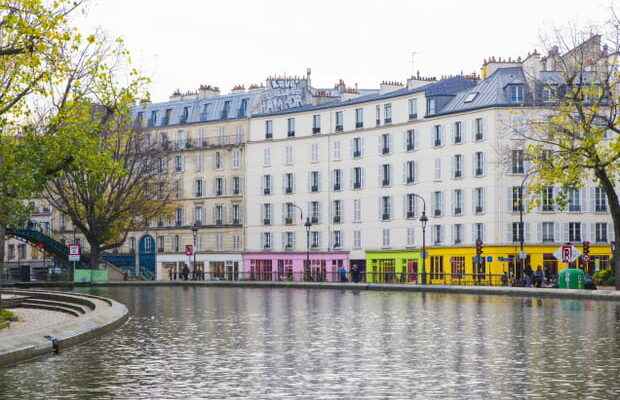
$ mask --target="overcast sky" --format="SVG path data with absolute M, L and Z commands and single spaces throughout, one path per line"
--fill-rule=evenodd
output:
M 201 83 L 215 85 L 227 92 L 236 84 L 262 83 L 267 76 L 277 74 L 304 75 L 307 67 L 312 67 L 312 81 L 314 87 L 331 87 L 341 78 L 351 87 L 357 82 L 361 88 L 376 88 L 382 80 L 404 80 L 415 70 L 426 76 L 478 71 L 484 58 L 490 56 L 523 56 L 539 45 L 539 33 L 552 26 L 574 21 L 585 23 L 605 20 L 610 2 L 603 0 L 523 0 L 519 1 L 463 0 L 311 0 L 307 1 L 287 0 L 92 0 L 88 14 L 80 24 L 87 31 L 99 26 L 111 35 L 124 37 L 138 67 L 153 80 L 151 91 L 153 101 L 165 101 L 174 89 L 196 89 Z M 412 67 L 412 51 L 417 53 Z

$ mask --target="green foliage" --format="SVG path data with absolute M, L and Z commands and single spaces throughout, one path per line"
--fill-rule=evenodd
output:
M 598 285 L 609 286 L 615 286 L 615 273 L 613 269 L 605 269 L 597 271 L 594 275 L 593 278 L 594 283 Z
M 5 309 L 1 309 L 3 310 L 0 310 L 0 322 L 7 321 L 17 321 L 18 319 L 17 315 L 13 312 L 9 310 Z

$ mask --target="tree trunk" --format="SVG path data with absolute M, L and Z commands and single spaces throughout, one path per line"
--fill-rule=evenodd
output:
M 620 239 L 620 202 L 614 186 L 611 181 L 605 170 L 596 170 L 595 174 L 606 193 L 612 219 L 615 237 L 615 240 Z M 620 246 L 613 246 L 613 252 L 612 256 L 613 262 L 613 266 L 615 273 L 615 284 L 616 290 L 620 290 Z
M 97 269 L 100 255 L 99 245 L 98 244 L 90 243 L 91 248 L 89 264 L 91 269 Z
M 4 281 L 5 273 L 5 241 L 6 227 L 4 223 L 0 223 L 0 282 Z M 2 296 L 0 292 L 0 311 L 3 308 L 2 303 Z

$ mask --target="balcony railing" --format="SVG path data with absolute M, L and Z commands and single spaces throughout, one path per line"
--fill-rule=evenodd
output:
M 336 132 L 342 132 L 343 130 L 343 125 L 336 125 Z
M 413 114 L 409 114 L 409 118 L 410 120 L 414 120 L 417 119 L 417 113 Z
M 311 223 L 314 224 L 319 224 L 319 218 L 317 216 L 313 216 L 311 219 Z
M 317 192 L 319 191 L 318 186 L 319 185 L 313 185 L 311 188 L 311 192 Z
M 415 218 L 415 213 L 412 211 L 407 211 L 406 216 L 409 219 Z
M 271 225 L 271 220 L 269 218 L 265 218 L 263 221 L 263 224 L 266 225 Z
M 440 214 L 442 214 L 440 209 L 435 209 L 434 212 L 434 216 L 438 217 L 442 215 Z
M 286 225 L 290 225 L 293 224 L 293 218 L 291 217 L 286 217 L 285 219 L 285 223 Z
M 357 150 L 353 152 L 353 156 L 354 158 L 358 158 L 361 157 L 361 151 Z
M 321 128 L 319 127 L 313 127 L 312 132 L 314 134 L 319 134 L 321 132 Z
M 356 122 L 356 128 L 358 129 L 363 128 L 363 122 Z
M 335 215 L 333 218 L 333 223 L 340 223 L 341 221 L 341 217 L 339 215 Z

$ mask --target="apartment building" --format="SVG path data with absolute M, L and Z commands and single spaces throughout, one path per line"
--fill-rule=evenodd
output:
M 256 115 L 251 118 L 247 160 L 247 196 L 254 199 L 247 206 L 246 250 L 257 256 L 245 259 L 246 270 L 274 269 L 291 257 L 286 255 L 309 250 L 311 256 L 345 250 L 350 264 L 375 272 L 419 269 L 419 254 L 423 233 L 419 218 L 423 210 L 430 221 L 425 229 L 426 245 L 430 247 L 426 268 L 433 279 L 441 279 L 447 272 L 496 273 L 523 268 L 515 262 L 521 236 L 526 243 L 527 263 L 534 268 L 544 265 L 557 270 L 559 261 L 552 255 L 561 243 L 592 241 L 594 258 L 607 265 L 613 231 L 603 192 L 592 184 L 583 189 L 570 191 L 568 208 L 561 211 L 554 199 L 560 194 L 560 188 L 549 187 L 543 190 L 538 208 L 526 211 L 524 229 L 519 226 L 519 202 L 528 198 L 521 185 L 529 169 L 524 157 L 524 143 L 514 131 L 522 128 L 524 119 L 538 117 L 541 110 L 529 100 L 536 89 L 523 69 L 543 75 L 554 74 L 545 69 L 539 55 L 534 54 L 522 61 L 487 61 L 483 67 L 484 78 L 459 76 L 429 82 L 414 76 L 404 85 L 384 85 L 378 93 L 330 103 Z M 367 253 L 383 254 L 396 251 L 410 251 L 408 258 L 368 259 Z M 478 263 L 474 257 L 474 245 L 478 239 L 484 243 L 486 257 Z

